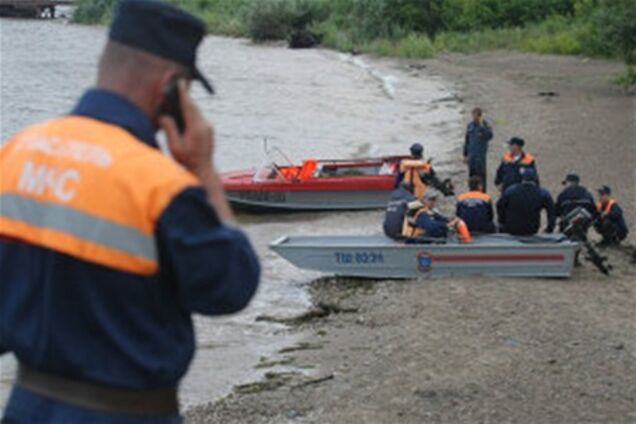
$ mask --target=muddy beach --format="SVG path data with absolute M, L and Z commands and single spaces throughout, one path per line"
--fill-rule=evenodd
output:
M 605 250 L 614 266 L 613 276 L 606 278 L 584 263 L 569 280 L 508 279 L 468 279 L 417 281 L 370 281 L 321 278 L 308 285 L 314 309 L 301 315 L 260 316 L 264 320 L 282 321 L 279 334 L 302 334 L 302 340 L 262 359 L 258 366 L 268 372 L 262 380 L 238 386 L 224 399 L 188 410 L 186 420 L 191 423 L 452 423 L 456 422 L 479 423 L 631 423 L 636 422 L 636 266 L 634 254 L 636 127 L 635 97 L 627 96 L 607 81 L 621 69 L 619 64 L 578 58 L 504 53 L 491 53 L 471 56 L 449 56 L 423 62 L 387 62 L 385 66 L 399 68 L 419 78 L 442 77 L 455 88 L 448 101 L 460 101 L 465 118 L 474 105 L 483 107 L 496 128 L 488 162 L 491 178 L 508 137 L 521 135 L 536 158 L 543 184 L 555 195 L 566 172 L 579 172 L 583 184 L 593 189 L 602 184 L 611 185 L 625 212 L 632 233 L 625 248 Z M 460 164 L 461 132 L 460 128 L 447 140 Z M 461 182 L 466 174 L 462 166 L 451 170 Z

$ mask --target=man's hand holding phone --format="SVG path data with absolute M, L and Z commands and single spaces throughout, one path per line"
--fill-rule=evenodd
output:
M 206 190 L 210 202 L 222 220 L 233 220 L 233 214 L 225 196 L 220 177 L 214 168 L 213 162 L 214 144 L 214 133 L 213 128 L 205 119 L 200 110 L 192 100 L 188 91 L 188 83 L 183 79 L 178 79 L 177 84 L 178 99 L 183 120 L 183 132 L 180 132 L 175 117 L 168 115 L 162 115 L 159 119 L 159 124 L 165 132 L 169 149 L 174 159 L 199 178 Z

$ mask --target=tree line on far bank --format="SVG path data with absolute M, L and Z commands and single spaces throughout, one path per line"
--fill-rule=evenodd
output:
M 171 0 L 205 19 L 212 33 L 234 36 L 247 36 L 256 41 L 286 39 L 295 31 L 309 31 L 318 35 L 324 45 L 343 51 L 368 53 L 409 58 L 427 58 L 444 51 L 471 53 L 485 50 L 504 49 L 543 53 L 572 54 L 622 59 L 627 65 L 625 73 L 617 78 L 617 82 L 626 85 L 636 85 L 636 0 Z M 79 0 L 74 16 L 75 21 L 83 23 L 103 23 L 109 20 L 116 0 Z

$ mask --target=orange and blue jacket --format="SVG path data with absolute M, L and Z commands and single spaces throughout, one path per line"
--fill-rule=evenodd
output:
M 626 223 L 622 209 L 614 199 L 611 199 L 606 203 L 597 202 L 598 219 L 596 223 L 596 226 L 600 233 L 604 235 L 605 229 L 608 225 L 615 228 L 611 229 L 620 240 L 625 239 L 629 231 L 629 229 Z
M 456 209 L 456 216 L 462 219 L 466 224 L 471 232 L 475 233 L 491 233 L 495 232 L 494 215 L 492 199 L 488 194 L 478 191 L 471 191 L 461 194 L 458 198 Z
M 503 157 L 501 162 L 496 172 L 495 185 L 503 185 L 502 193 L 509 187 L 522 181 L 522 177 L 524 169 L 529 168 L 533 169 L 537 177 L 537 184 L 538 182 L 538 173 L 536 169 L 535 158 L 530 154 L 524 151 L 516 160 L 509 151 Z
M 156 130 L 140 109 L 120 96 L 101 90 L 88 90 L 70 115 L 39 124 L 20 132 L 0 147 L 0 353 L 13 352 L 18 360 L 38 370 L 102 384 L 135 389 L 176 387 L 192 360 L 195 344 L 191 313 L 214 315 L 239 311 L 249 302 L 257 287 L 260 270 L 257 258 L 245 234 L 222 223 L 209 205 L 206 194 L 195 177 L 159 151 L 154 136 Z

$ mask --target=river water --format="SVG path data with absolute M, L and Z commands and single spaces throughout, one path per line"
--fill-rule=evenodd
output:
M 419 141 L 425 144 L 428 155 L 437 158 L 438 169 L 443 172 L 451 153 L 461 144 L 460 104 L 453 99 L 452 89 L 440 77 L 427 75 L 426 71 L 393 61 L 346 55 L 321 49 L 295 51 L 276 45 L 256 46 L 245 40 L 207 37 L 200 50 L 200 64 L 205 74 L 211 76 L 218 93 L 210 98 L 199 87 L 194 90 L 195 98 L 216 129 L 217 151 L 215 160 L 221 171 L 257 166 L 263 161 L 262 144 L 263 138 L 285 151 L 294 161 L 309 157 L 326 158 L 348 158 L 358 156 L 405 153 L 412 142 Z M 267 250 L 267 243 L 288 233 L 372 233 L 380 230 L 381 212 L 353 213 L 256 216 L 243 214 L 240 219 L 260 254 L 263 266 L 261 288 L 249 308 L 240 314 L 229 317 L 196 319 L 198 346 L 196 358 L 181 388 L 182 400 L 185 406 L 209 401 L 224 395 L 235 385 L 260 378 L 260 371 L 254 368 L 260 357 L 274 357 L 279 349 L 295 343 L 299 335 L 291 335 L 284 327 L 256 321 L 258 315 L 290 316 L 308 307 L 306 287 L 318 274 L 297 270 Z M 105 28 L 73 25 L 62 19 L 50 21 L 0 19 L 0 140 L 5 140 L 24 126 L 66 113 L 86 88 L 94 84 L 96 63 L 106 37 Z M 5 402 L 15 369 L 13 358 L 6 356 L 0 359 L 0 407 Z

